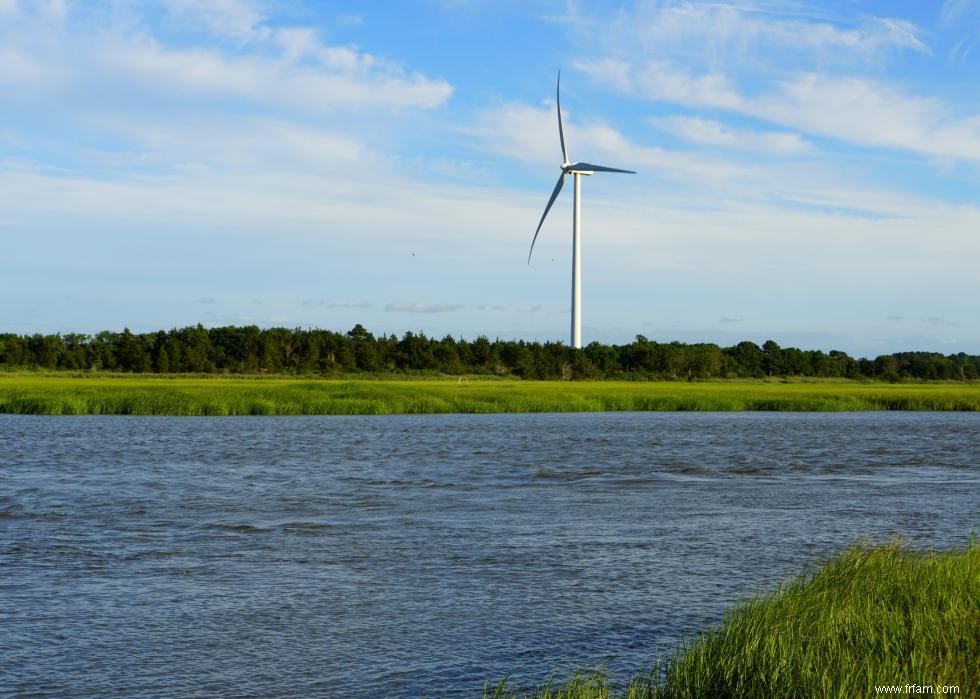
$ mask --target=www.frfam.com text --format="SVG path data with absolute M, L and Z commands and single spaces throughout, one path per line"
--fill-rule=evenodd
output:
M 875 686 L 875 694 L 899 694 L 942 695 L 957 695 L 961 692 L 958 685 L 928 685 L 906 684 L 904 685 L 889 685 Z

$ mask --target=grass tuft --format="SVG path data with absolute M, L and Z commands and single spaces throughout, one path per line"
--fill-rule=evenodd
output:
M 723 623 L 686 644 L 648 676 L 637 675 L 619 690 L 603 673 L 576 676 L 563 684 L 519 691 L 498 683 L 493 699 L 593 699 L 615 697 L 634 699 L 692 699 L 698 697 L 762 697 L 773 698 L 877 696 L 876 686 L 903 687 L 899 694 L 924 693 L 921 688 L 931 688 L 933 695 L 980 696 L 980 550 L 974 539 L 965 550 L 936 553 L 915 552 L 897 543 L 875 547 L 855 546 L 782 586 L 772 593 L 740 604 L 727 614 Z

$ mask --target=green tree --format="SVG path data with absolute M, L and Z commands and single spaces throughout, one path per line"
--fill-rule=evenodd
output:
M 751 377 L 761 377 L 766 374 L 765 361 L 765 353 L 759 346 L 752 342 L 748 341 L 743 341 L 734 347 L 730 353 L 737 363 L 740 375 Z
M 134 335 L 128 328 L 124 328 L 123 332 L 116 336 L 116 349 L 115 354 L 118 364 L 118 368 L 123 371 L 132 372 L 141 372 L 144 366 L 143 345 L 139 338 Z
M 181 347 L 183 371 L 194 372 L 213 372 L 215 368 L 212 355 L 213 349 L 209 334 L 200 323 L 196 326 L 185 328 L 177 332 Z
M 86 335 L 75 333 L 67 334 L 63 339 L 64 343 L 64 352 L 62 356 L 62 368 L 73 370 L 80 370 L 88 368 L 91 364 L 88 350 L 90 337 Z
M 433 347 L 432 351 L 437 369 L 443 373 L 452 374 L 461 374 L 466 373 L 466 368 L 460 358 L 460 354 L 458 346 L 454 338 L 447 334 L 442 340 Z
M 782 361 L 782 351 L 779 345 L 773 340 L 768 340 L 762 345 L 763 357 L 762 363 L 764 371 L 768 376 L 781 375 L 784 373 Z

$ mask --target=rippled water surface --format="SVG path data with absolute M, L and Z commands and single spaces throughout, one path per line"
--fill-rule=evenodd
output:
M 41 695 L 479 696 L 484 682 L 511 674 L 520 683 L 599 664 L 622 676 L 643 667 L 689 632 L 717 622 L 728 605 L 859 538 L 880 540 L 899 535 L 918 547 L 962 545 L 979 522 L 980 416 L 965 414 L 617 414 L 259 418 L 34 417 L 0 415 L 0 691 Z

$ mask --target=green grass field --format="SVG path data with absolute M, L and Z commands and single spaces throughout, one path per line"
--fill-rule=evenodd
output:
M 624 688 L 600 673 L 582 675 L 531 690 L 509 689 L 505 681 L 486 689 L 484 699 L 595 699 L 616 697 L 642 699 L 745 697 L 785 698 L 820 697 L 844 698 L 882 696 L 876 687 L 902 688 L 900 695 L 927 693 L 924 688 L 933 689 L 932 696 L 980 696 L 980 548 L 974 540 L 966 550 L 937 553 L 914 552 L 895 544 L 871 548 L 855 546 L 808 573 L 790 581 L 770 595 L 743 603 L 727 614 L 723 625 L 702 634 L 649 674 L 632 678 Z
M 422 379 L 336 380 L 272 377 L 191 377 L 181 376 L 0 374 L 0 413 L 69 415 L 92 414 L 173 415 L 301 415 L 324 414 L 355 415 L 451 413 L 632 411 L 729 411 L 980 410 L 980 384 L 897 384 L 838 381 L 596 382 L 547 382 L 482 379 Z

